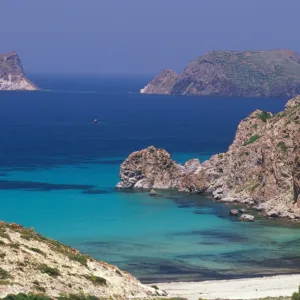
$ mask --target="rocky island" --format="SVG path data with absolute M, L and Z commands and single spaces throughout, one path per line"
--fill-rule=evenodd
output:
M 194 95 L 229 96 L 250 96 L 281 97 L 285 96 L 292 97 L 300 94 L 300 54 L 289 50 L 271 50 L 269 51 L 249 51 L 245 52 L 227 51 L 213 51 L 201 56 L 189 64 L 185 69 L 182 74 L 178 74 L 173 70 L 168 69 L 163 71 L 158 75 L 145 87 L 141 89 L 141 93 L 152 94 Z
M 287 101 L 285 110 L 277 114 L 257 110 L 239 124 L 234 141 L 226 153 L 214 155 L 207 161 L 202 163 L 197 159 L 193 159 L 181 165 L 172 160 L 169 153 L 163 149 L 158 149 L 152 146 L 146 149 L 132 153 L 122 164 L 120 170 L 120 181 L 116 188 L 163 189 L 170 189 L 192 193 L 210 193 L 214 199 L 221 201 L 246 203 L 265 213 L 268 217 L 277 217 L 300 218 L 300 96 Z
M 6 54 L 0 54 L 0 90 L 30 90 L 28 91 L 38 90 L 38 87 L 34 84 L 27 78 L 23 69 L 21 61 L 19 57 L 16 52 L 11 52 Z

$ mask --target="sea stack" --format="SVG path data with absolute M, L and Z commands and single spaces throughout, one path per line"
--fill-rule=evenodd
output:
M 32 91 L 40 89 L 27 78 L 23 69 L 21 61 L 19 57 L 16 52 L 11 52 L 4 54 L 0 54 L 0 90 L 25 90 Z

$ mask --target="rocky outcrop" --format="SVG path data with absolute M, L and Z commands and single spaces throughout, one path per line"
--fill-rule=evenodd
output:
M 163 149 L 158 149 L 152 146 L 146 149 L 132 153 L 124 162 L 121 166 L 120 173 L 121 181 L 117 184 L 117 188 L 165 189 L 174 189 L 187 192 L 199 192 L 204 191 L 207 187 L 207 181 L 201 163 L 197 158 L 189 161 L 184 165 L 178 164 L 171 159 L 170 154 Z
M 245 203 L 254 206 L 258 210 L 263 211 L 270 217 L 300 217 L 300 146 L 300 96 L 287 102 L 285 110 L 275 115 L 257 110 L 239 124 L 234 141 L 226 153 L 217 154 L 201 164 L 198 160 L 191 160 L 184 165 L 180 165 L 173 161 L 170 156 L 165 150 L 152 147 L 131 154 L 121 166 L 119 188 L 175 189 L 181 191 L 196 193 L 209 192 L 216 200 Z
M 242 221 L 247 222 L 253 222 L 255 218 L 254 216 L 247 214 L 242 214 L 239 219 Z
M 9 294 L 27 293 L 43 293 L 49 296 L 53 299 L 62 295 L 71 295 L 69 294 L 94 296 L 100 299 L 127 299 L 131 297 L 143 298 L 152 296 L 165 295 L 163 291 L 146 286 L 142 284 L 130 274 L 104 262 L 95 260 L 68 246 L 42 236 L 31 229 L 24 228 L 19 225 L 0 222 L 0 299 Z
M 213 51 L 201 56 L 189 64 L 182 74 L 177 74 L 175 71 L 169 70 L 164 71 L 152 80 L 141 92 L 151 94 L 168 94 L 181 95 L 185 94 L 196 95 L 249 96 L 266 96 L 271 97 L 294 96 L 300 93 L 300 55 L 292 51 L 286 50 L 272 50 L 270 51 L 249 51 L 245 52 L 227 51 Z
M 27 79 L 23 69 L 21 61 L 19 57 L 16 52 L 12 52 L 5 54 L 0 54 L 0 90 L 38 90 L 37 86 Z
M 165 69 L 167 70 L 164 70 L 158 75 L 146 86 L 142 89 L 140 91 L 141 93 L 156 94 L 170 94 L 172 91 L 173 86 L 174 86 L 179 78 L 179 76 L 175 71 L 170 69 Z

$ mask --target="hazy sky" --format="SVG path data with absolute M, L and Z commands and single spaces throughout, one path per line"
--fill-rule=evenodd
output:
M 0 0 L 0 53 L 15 49 L 20 55 L 27 72 L 52 73 L 60 73 L 145 74 L 154 74 L 165 68 L 174 68 L 180 71 L 191 60 L 208 51 L 217 49 L 232 50 L 287 48 L 300 52 L 300 0 L 43 0 Z

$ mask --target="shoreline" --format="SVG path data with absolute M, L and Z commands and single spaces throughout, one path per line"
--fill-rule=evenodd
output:
M 202 281 L 200 282 L 172 282 L 166 283 L 148 284 L 148 286 L 157 285 L 160 289 L 164 290 L 171 296 L 185 297 L 189 300 L 198 300 L 199 298 L 206 299 L 256 299 L 268 297 L 292 296 L 293 293 L 297 291 L 300 284 L 300 274 L 293 274 L 291 275 L 281 275 L 239 279 Z

